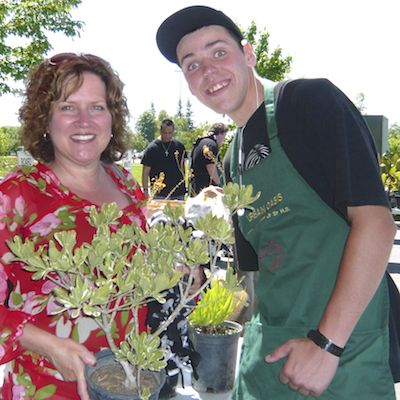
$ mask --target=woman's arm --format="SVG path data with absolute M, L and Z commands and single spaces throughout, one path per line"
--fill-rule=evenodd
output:
M 70 339 L 60 338 L 29 323 L 24 326 L 22 334 L 19 339 L 21 346 L 26 350 L 32 351 L 43 356 L 54 365 L 57 370 L 63 377 L 65 381 L 77 382 L 78 392 L 82 400 L 89 400 L 86 383 L 84 375 L 84 370 L 85 364 L 94 365 L 96 362 L 95 356 L 84 346 Z

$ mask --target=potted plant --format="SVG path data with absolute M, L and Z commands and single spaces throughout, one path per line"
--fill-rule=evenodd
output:
M 215 277 L 211 280 L 210 286 L 203 291 L 201 297 L 194 310 L 189 316 L 189 335 L 199 359 L 194 368 L 192 384 L 195 389 L 200 392 L 212 392 L 216 393 L 231 390 L 234 382 L 239 338 L 242 331 L 242 326 L 231 319 L 232 314 L 245 305 L 247 297 L 231 267 L 228 265 L 225 278 Z
M 75 232 L 71 231 L 57 232 L 47 246 L 36 247 L 30 240 L 23 242 L 18 235 L 8 243 L 15 260 L 22 262 L 35 280 L 48 278 L 57 286 L 51 293 L 58 307 L 53 313 L 66 313 L 71 319 L 83 315 L 94 319 L 106 337 L 113 363 L 117 362 L 123 371 L 123 392 L 127 397 L 113 397 L 119 399 L 137 398 L 148 399 L 152 393 L 149 383 L 141 378 L 145 370 L 160 371 L 166 366 L 164 350 L 160 345 L 159 336 L 181 311 L 186 306 L 210 283 L 217 269 L 215 256 L 209 252 L 211 242 L 219 247 L 224 243 L 233 243 L 232 226 L 225 218 L 215 216 L 210 213 L 198 219 L 192 227 L 183 228 L 178 222 L 183 216 L 183 207 L 166 207 L 164 211 L 169 222 L 154 225 L 145 231 L 134 225 L 124 225 L 116 230 L 115 224 L 121 213 L 116 204 L 104 204 L 99 210 L 93 206 L 90 213 L 90 223 L 97 230 L 91 242 L 76 246 Z M 140 308 L 152 301 L 164 302 L 164 291 L 179 284 L 181 295 L 180 302 L 168 318 L 153 332 L 139 332 L 138 316 Z M 249 207 L 256 198 L 252 193 L 252 188 L 229 184 L 224 189 L 224 202 L 232 213 L 241 208 Z M 113 333 L 113 324 L 117 311 L 131 312 L 130 332 L 126 340 L 118 345 Z M 197 292 L 191 291 L 197 267 L 208 263 L 210 267 L 210 276 Z M 105 389 L 107 395 L 94 397 L 112 399 L 109 394 L 112 390 Z M 185 266 L 186 273 L 174 267 L 179 264 Z M 89 383 L 90 392 L 101 385 Z M 201 231 L 202 235 L 192 236 L 193 230 Z M 125 394 L 137 391 L 136 397 Z M 100 353 L 101 367 L 105 355 Z
M 400 192 L 399 194 L 400 186 L 400 154 L 388 152 L 383 154 L 380 158 L 381 177 L 384 185 L 385 191 L 387 192 L 391 206 L 394 208 L 396 207 L 400 209 Z

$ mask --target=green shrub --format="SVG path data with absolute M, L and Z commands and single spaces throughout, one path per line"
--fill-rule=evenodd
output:
M 1 156 L 0 159 L 0 176 L 3 177 L 9 172 L 13 170 L 17 165 L 17 157 L 15 156 Z

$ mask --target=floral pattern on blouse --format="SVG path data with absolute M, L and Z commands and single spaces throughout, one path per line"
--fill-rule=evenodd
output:
M 50 281 L 44 280 L 35 281 L 31 279 L 31 273 L 23 269 L 20 263 L 11 261 L 12 257 L 6 243 L 15 235 L 20 235 L 23 240 L 29 238 L 38 245 L 47 243 L 57 231 L 74 229 L 77 234 L 77 245 L 90 241 L 95 231 L 88 221 L 89 210 L 93 204 L 69 191 L 59 180 L 50 168 L 40 163 L 34 166 L 21 167 L 7 176 L 0 185 L 0 364 L 7 363 L 2 391 L 3 400 L 30 399 L 55 399 L 60 400 L 79 399 L 75 382 L 64 382 L 62 377 L 48 360 L 38 354 L 22 349 L 18 340 L 24 325 L 29 322 L 59 337 L 70 338 L 84 345 L 91 351 L 96 352 L 107 346 L 105 338 L 92 319 L 85 317 L 70 319 L 66 314 L 50 315 L 55 305 L 48 295 L 54 286 Z M 126 171 L 116 165 L 104 165 L 105 169 L 119 187 L 130 199 L 130 205 L 123 209 L 120 224 L 135 224 L 145 229 L 147 222 L 142 211 L 144 196 L 134 178 Z M 116 333 L 121 341 L 125 339 L 125 330 L 130 320 L 126 313 L 121 313 L 116 319 Z M 143 330 L 147 311 L 143 309 L 140 318 Z

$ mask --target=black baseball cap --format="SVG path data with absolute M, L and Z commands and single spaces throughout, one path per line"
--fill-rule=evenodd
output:
M 216 25 L 224 27 L 230 31 L 237 38 L 239 43 L 243 39 L 243 35 L 237 25 L 227 16 L 221 11 L 205 6 L 192 6 L 182 9 L 169 16 L 160 26 L 157 32 L 156 37 L 157 44 L 160 51 L 168 60 L 179 65 L 176 53 L 176 49 L 180 41 L 185 35 L 203 27 L 211 25 Z

